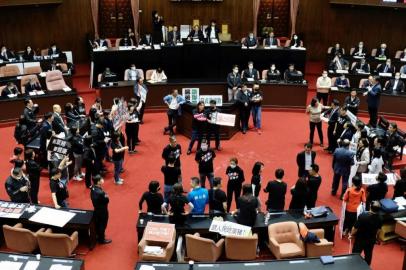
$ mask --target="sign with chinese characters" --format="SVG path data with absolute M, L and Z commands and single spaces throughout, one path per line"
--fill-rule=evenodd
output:
M 71 146 L 69 142 L 64 139 L 63 139 L 56 137 L 52 136 L 54 137 L 51 137 L 48 147 L 48 151 L 51 151 L 52 153 L 56 153 L 63 156 L 69 155 L 68 154 Z
M 186 100 L 186 102 L 189 102 L 193 104 L 197 104 L 199 101 L 199 88 L 182 88 L 182 94 Z
M 251 235 L 251 227 L 242 225 L 235 223 L 227 221 L 213 220 L 209 229 L 210 232 L 215 232 L 220 234 L 224 236 L 247 236 Z
M 169 243 L 173 240 L 173 236 L 175 232 L 175 225 L 173 224 L 160 223 L 156 222 L 151 222 L 151 221 L 147 223 L 144 234 L 144 239 L 148 241 L 161 242 L 165 242 Z
M 210 106 L 210 102 L 211 100 L 215 100 L 216 102 L 216 106 L 222 106 L 223 100 L 223 96 L 221 95 L 200 95 L 199 100 L 203 102 L 204 102 L 205 106 Z

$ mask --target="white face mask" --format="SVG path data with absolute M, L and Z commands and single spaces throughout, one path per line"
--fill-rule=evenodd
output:
M 208 145 L 201 145 L 201 149 L 204 151 L 207 151 L 208 149 Z
M 55 52 L 56 48 L 57 47 L 52 47 L 52 51 L 53 49 Z
M 325 78 L 327 77 L 327 74 L 323 74 L 322 77 Z
M 299 38 L 296 36 L 294 36 L 294 39 L 297 40 Z
M 359 44 L 359 48 L 362 48 L 363 46 L 363 44 Z
M 271 68 L 272 71 L 276 69 L 275 68 L 273 65 Z
M 247 67 L 252 70 L 254 68 L 252 67 L 254 66 L 250 65 Z
M 395 76 L 395 79 L 398 80 L 400 79 L 400 76 Z
M 27 48 L 27 51 L 28 53 L 31 52 L 31 48 Z
M 236 75 L 238 73 L 238 69 L 234 69 L 233 71 Z
M 237 165 L 235 164 L 230 164 L 230 166 L 232 169 L 236 168 Z
M 135 71 L 137 69 L 135 67 L 131 67 L 131 70 Z

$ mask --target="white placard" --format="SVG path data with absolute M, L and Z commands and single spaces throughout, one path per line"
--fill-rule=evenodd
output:
M 50 270 L 71 270 L 72 268 L 72 266 L 68 265 L 57 264 L 53 264 L 50 268 Z
M 211 119 L 213 124 L 224 126 L 228 126 L 233 127 L 235 126 L 236 117 L 234 114 L 216 113 L 214 114 L 212 114 L 212 118 Z
M 378 183 L 376 179 L 376 178 L 378 174 L 374 174 L 362 173 L 362 184 L 366 185 L 370 185 Z M 395 185 L 397 177 L 397 175 L 393 173 L 389 173 L 385 175 L 387 176 L 386 184 L 389 185 Z
M 204 102 L 205 106 L 210 106 L 210 101 L 215 99 L 217 107 L 218 106 L 222 106 L 223 104 L 223 96 L 221 95 L 200 95 L 198 100 Z
M 379 73 L 379 76 L 384 77 L 392 77 L 392 73 L 386 73 L 388 72 L 384 73 Z
M 23 270 L 34 270 L 38 269 L 38 267 L 40 263 L 40 261 L 28 261 L 25 266 Z
M 20 270 L 23 263 L 23 262 L 4 261 L 1 261 L 0 264 L 0 269 L 9 270 Z
M 251 235 L 251 227 L 242 225 L 235 223 L 227 221 L 226 222 L 217 220 L 213 220 L 210 226 L 209 231 L 218 233 L 224 236 L 247 236 Z
M 348 70 L 336 70 L 335 72 L 338 74 L 348 74 L 349 73 Z
M 182 96 L 184 97 L 186 101 L 191 103 L 193 104 L 197 104 L 199 101 L 199 88 L 182 88 Z
M 64 227 L 76 214 L 74 213 L 61 210 L 58 210 L 46 207 L 42 207 L 37 213 L 32 216 L 29 220 L 33 222 L 45 224 L 53 226 L 62 227 Z

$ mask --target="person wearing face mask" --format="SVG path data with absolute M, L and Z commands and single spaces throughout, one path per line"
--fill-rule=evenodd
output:
M 337 77 L 335 82 L 334 85 L 335 87 L 342 88 L 348 88 L 350 87 L 350 83 L 348 78 L 346 78 L 345 74 L 341 74 L 340 77 Z
M 277 67 L 276 66 L 273 62 L 270 66 L 270 67 L 267 72 L 267 77 L 265 78 L 269 81 L 279 81 L 281 78 L 281 74 L 279 70 L 275 68 Z
M 210 186 L 210 188 L 213 188 L 214 171 L 213 166 L 213 162 L 216 157 L 216 156 L 215 152 L 211 149 L 209 148 L 207 140 L 202 140 L 201 147 L 196 153 L 195 157 L 195 161 L 198 163 L 200 180 L 201 187 L 205 188 L 206 177 L 208 179 Z
M 15 58 L 15 56 L 13 52 L 9 50 L 8 50 L 6 46 L 2 45 L 1 47 L 0 54 L 0 59 L 4 61 L 8 61 L 13 58 Z
M 261 124 L 262 116 L 261 118 L 262 108 L 261 104 L 262 106 L 263 95 L 259 88 L 259 84 L 255 84 L 253 85 L 253 89 L 250 100 L 251 106 L 253 123 L 256 130 L 259 135 L 261 135 L 262 134 L 261 129 Z
M 405 90 L 405 86 L 404 82 L 400 79 L 400 72 L 398 72 L 395 74 L 395 78 L 392 79 L 386 82 L 385 86 L 383 90 L 389 92 L 387 93 L 396 94 L 403 93 Z
M 376 128 L 377 122 L 379 103 L 380 105 L 380 100 L 381 90 L 382 88 L 380 83 L 378 77 L 374 76 L 370 76 L 368 80 L 369 80 L 369 86 L 367 87 L 367 91 L 362 94 L 367 97 L 367 101 L 369 116 L 370 117 L 369 124 L 371 127 Z
M 40 83 L 34 79 L 35 78 L 30 77 L 28 82 L 26 83 L 24 87 L 25 87 L 25 93 L 28 94 L 31 92 L 39 91 L 42 90 L 42 87 Z
M 395 68 L 391 63 L 391 59 L 387 59 L 385 64 L 379 64 L 377 67 L 376 71 L 378 74 L 381 73 L 393 73 L 395 72 Z
M 193 110 L 192 131 L 191 138 L 188 149 L 187 154 L 188 155 L 190 155 L 195 142 L 197 141 L 198 143 L 197 149 L 200 149 L 203 136 L 206 129 L 207 119 L 205 112 L 205 107 L 204 102 L 201 101 L 197 104 L 196 109 Z
M 162 154 L 162 158 L 164 159 L 166 167 L 169 163 L 170 157 L 175 159 L 174 162 L 174 166 L 180 169 L 181 165 L 180 157 L 182 153 L 182 149 L 180 144 L 178 144 L 175 136 L 170 136 L 169 139 L 169 144 L 163 149 Z
M 62 51 L 55 45 L 57 44 L 52 44 L 50 48 L 48 50 L 48 55 L 54 57 L 60 57 L 62 53 Z
M 18 89 L 16 85 L 12 82 L 8 82 L 6 87 L 5 87 L 1 93 L 1 97 L 6 98 L 9 96 L 7 95 L 17 95 L 21 94 Z
M 239 106 L 240 112 L 241 129 L 243 134 L 246 134 L 248 128 L 250 112 L 251 108 L 250 104 L 251 97 L 251 93 L 248 89 L 246 85 L 242 85 L 241 90 L 238 92 L 237 97 L 237 102 Z
M 35 54 L 34 50 L 32 50 L 31 46 L 27 46 L 25 50 L 23 55 L 23 59 L 26 61 L 32 61 L 34 58 Z
M 376 49 L 376 58 L 380 59 L 384 59 L 383 60 L 388 58 L 389 57 L 389 53 L 387 47 L 388 46 L 384 43 L 383 43 L 379 46 L 380 47 Z
M 242 74 L 242 79 L 245 81 L 253 82 L 258 80 L 260 78 L 259 76 L 259 72 L 258 70 L 254 68 L 254 64 L 251 60 L 249 63 L 248 61 L 248 68 L 243 71 Z
M 322 74 L 317 80 L 316 84 L 317 92 L 316 96 L 319 101 L 322 101 L 323 105 L 327 105 L 329 94 L 330 89 L 332 85 L 331 80 L 332 79 L 328 77 L 328 73 L 325 69 Z
M 401 66 L 401 67 L 399 71 L 401 75 L 406 75 L 406 65 L 405 65 Z
M 152 47 L 153 43 L 154 45 L 155 43 L 151 35 L 147 33 L 141 40 L 139 45 L 146 46 Z
M 219 40 L 219 34 L 220 30 L 219 29 L 216 25 L 216 21 L 214 20 L 212 20 L 209 27 L 208 26 L 205 30 L 208 42 L 210 43 L 211 42 L 214 40 Z
M 353 63 L 352 72 L 355 74 L 360 74 L 365 73 L 369 74 L 370 72 L 370 65 L 367 63 L 365 58 L 361 58 L 359 62 L 354 65 Z
M 228 101 L 230 102 L 236 99 L 237 94 L 238 90 L 241 86 L 241 77 L 239 73 L 239 70 L 237 65 L 236 64 L 233 68 L 232 72 L 228 74 L 227 78 L 228 92 Z
M 173 129 L 176 125 L 178 116 L 180 116 L 182 112 L 181 109 L 181 105 L 185 103 L 186 102 L 185 98 L 181 95 L 178 94 L 178 90 L 177 89 L 173 89 L 170 95 L 165 96 L 163 100 L 164 100 L 164 102 L 168 107 L 167 115 L 168 117 L 168 126 L 164 128 L 164 136 L 168 131 L 172 136 L 174 133 L 174 129 Z
M 181 40 L 180 33 L 177 26 L 173 26 L 173 30 L 168 33 L 168 37 L 167 44 L 170 45 L 176 45 L 177 43 L 181 43 Z
M 389 124 L 389 127 L 385 135 L 386 139 L 386 145 L 383 153 L 383 157 L 386 164 L 386 168 L 389 170 L 392 170 L 392 166 L 394 157 L 396 156 L 397 150 L 399 148 L 404 146 L 405 145 L 405 141 L 401 135 L 399 134 L 397 124 L 393 122 Z
M 303 79 L 302 72 L 295 69 L 295 65 L 293 64 L 289 64 L 288 68 L 285 72 L 284 75 L 284 79 L 288 82 L 297 82 L 302 80 Z
M 258 40 L 257 39 L 251 31 L 248 36 L 244 39 L 243 46 L 244 46 L 250 49 L 253 49 L 257 48 L 258 44 Z
M 367 51 L 365 47 L 364 48 L 364 43 L 361 41 L 360 41 L 357 47 L 355 47 L 352 53 L 353 58 L 354 57 L 361 58 L 365 58 L 367 55 L 366 51 Z
M 215 146 L 217 151 L 221 151 L 220 142 L 220 126 L 213 123 L 212 122 L 213 115 L 217 114 L 217 113 L 221 112 L 216 105 L 216 101 L 211 99 L 210 103 L 210 107 L 206 110 L 206 115 L 208 124 L 208 128 L 207 137 L 209 148 L 213 136 L 215 139 Z
M 336 71 L 339 70 L 348 70 L 349 68 L 349 62 L 343 58 L 341 54 L 337 54 L 331 62 L 330 65 L 329 69 L 332 70 Z
M 139 118 L 140 124 L 143 124 L 143 119 L 145 107 L 148 91 L 148 89 L 144 83 L 144 79 L 142 78 L 137 78 L 136 83 L 134 86 L 134 93 L 136 97 L 139 101 L 139 105 L 140 107 L 136 109 L 139 110 Z
M 232 157 L 231 159 L 230 157 L 229 165 L 226 170 L 226 174 L 228 178 L 227 187 L 227 212 L 229 212 L 231 207 L 233 196 L 234 195 L 235 200 L 236 204 L 241 194 L 242 185 L 245 180 L 244 172 L 238 165 L 238 160 L 236 157 Z
M 121 38 L 119 42 L 119 46 L 127 47 L 132 46 L 134 46 L 133 40 L 128 36 L 128 33 L 126 33 L 123 38 Z
M 136 81 L 137 79 L 141 77 L 141 76 L 136 68 L 135 64 L 132 64 L 130 67 L 130 69 L 128 69 L 124 72 L 126 72 L 125 76 L 124 76 L 127 81 Z
M 357 92 L 356 89 L 352 89 L 349 96 L 346 97 L 344 101 L 344 107 L 347 107 L 350 112 L 356 116 L 358 112 L 358 109 L 360 104 L 360 100 L 357 96 Z
M 279 46 L 279 41 L 276 37 L 275 39 L 274 32 L 272 31 L 270 32 L 268 37 L 264 39 L 263 44 L 264 47 Z
M 167 77 L 163 69 L 159 67 L 155 70 L 154 70 L 151 76 L 151 81 L 158 82 L 166 81 L 167 79 Z
M 290 48 L 298 48 L 303 47 L 303 41 L 301 40 L 300 39 L 298 35 L 297 34 L 293 34 L 291 39 L 290 42 Z
M 152 14 L 152 18 L 153 38 L 154 42 L 157 42 L 154 44 L 159 44 L 163 42 L 163 38 L 162 27 L 164 25 L 164 21 L 162 16 L 159 15 L 157 11 L 153 11 Z
M 188 36 L 188 40 L 197 40 L 202 41 L 204 40 L 204 36 L 202 30 L 201 30 L 199 25 L 195 25 L 191 31 Z
M 342 49 L 341 46 L 339 43 L 336 43 L 334 47 L 332 47 L 330 51 L 330 55 L 331 55 L 335 56 L 339 54 L 343 55 L 344 53 L 343 47 Z

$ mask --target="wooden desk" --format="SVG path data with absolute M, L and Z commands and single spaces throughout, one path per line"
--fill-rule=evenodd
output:
M 62 258 L 43 256 L 40 257 L 40 260 L 37 260 L 36 255 L 26 254 L 11 253 L 1 252 L 0 255 L 0 262 L 5 261 L 9 261 L 13 262 L 22 263 L 21 268 L 19 269 L 24 269 L 28 262 L 33 261 L 39 261 L 39 264 L 37 270 L 50 270 L 53 264 L 57 264 L 62 265 L 66 267 L 70 267 L 71 270 L 85 270 L 84 264 L 84 260 L 78 259 Z M 7 270 L 6 268 L 1 270 Z

